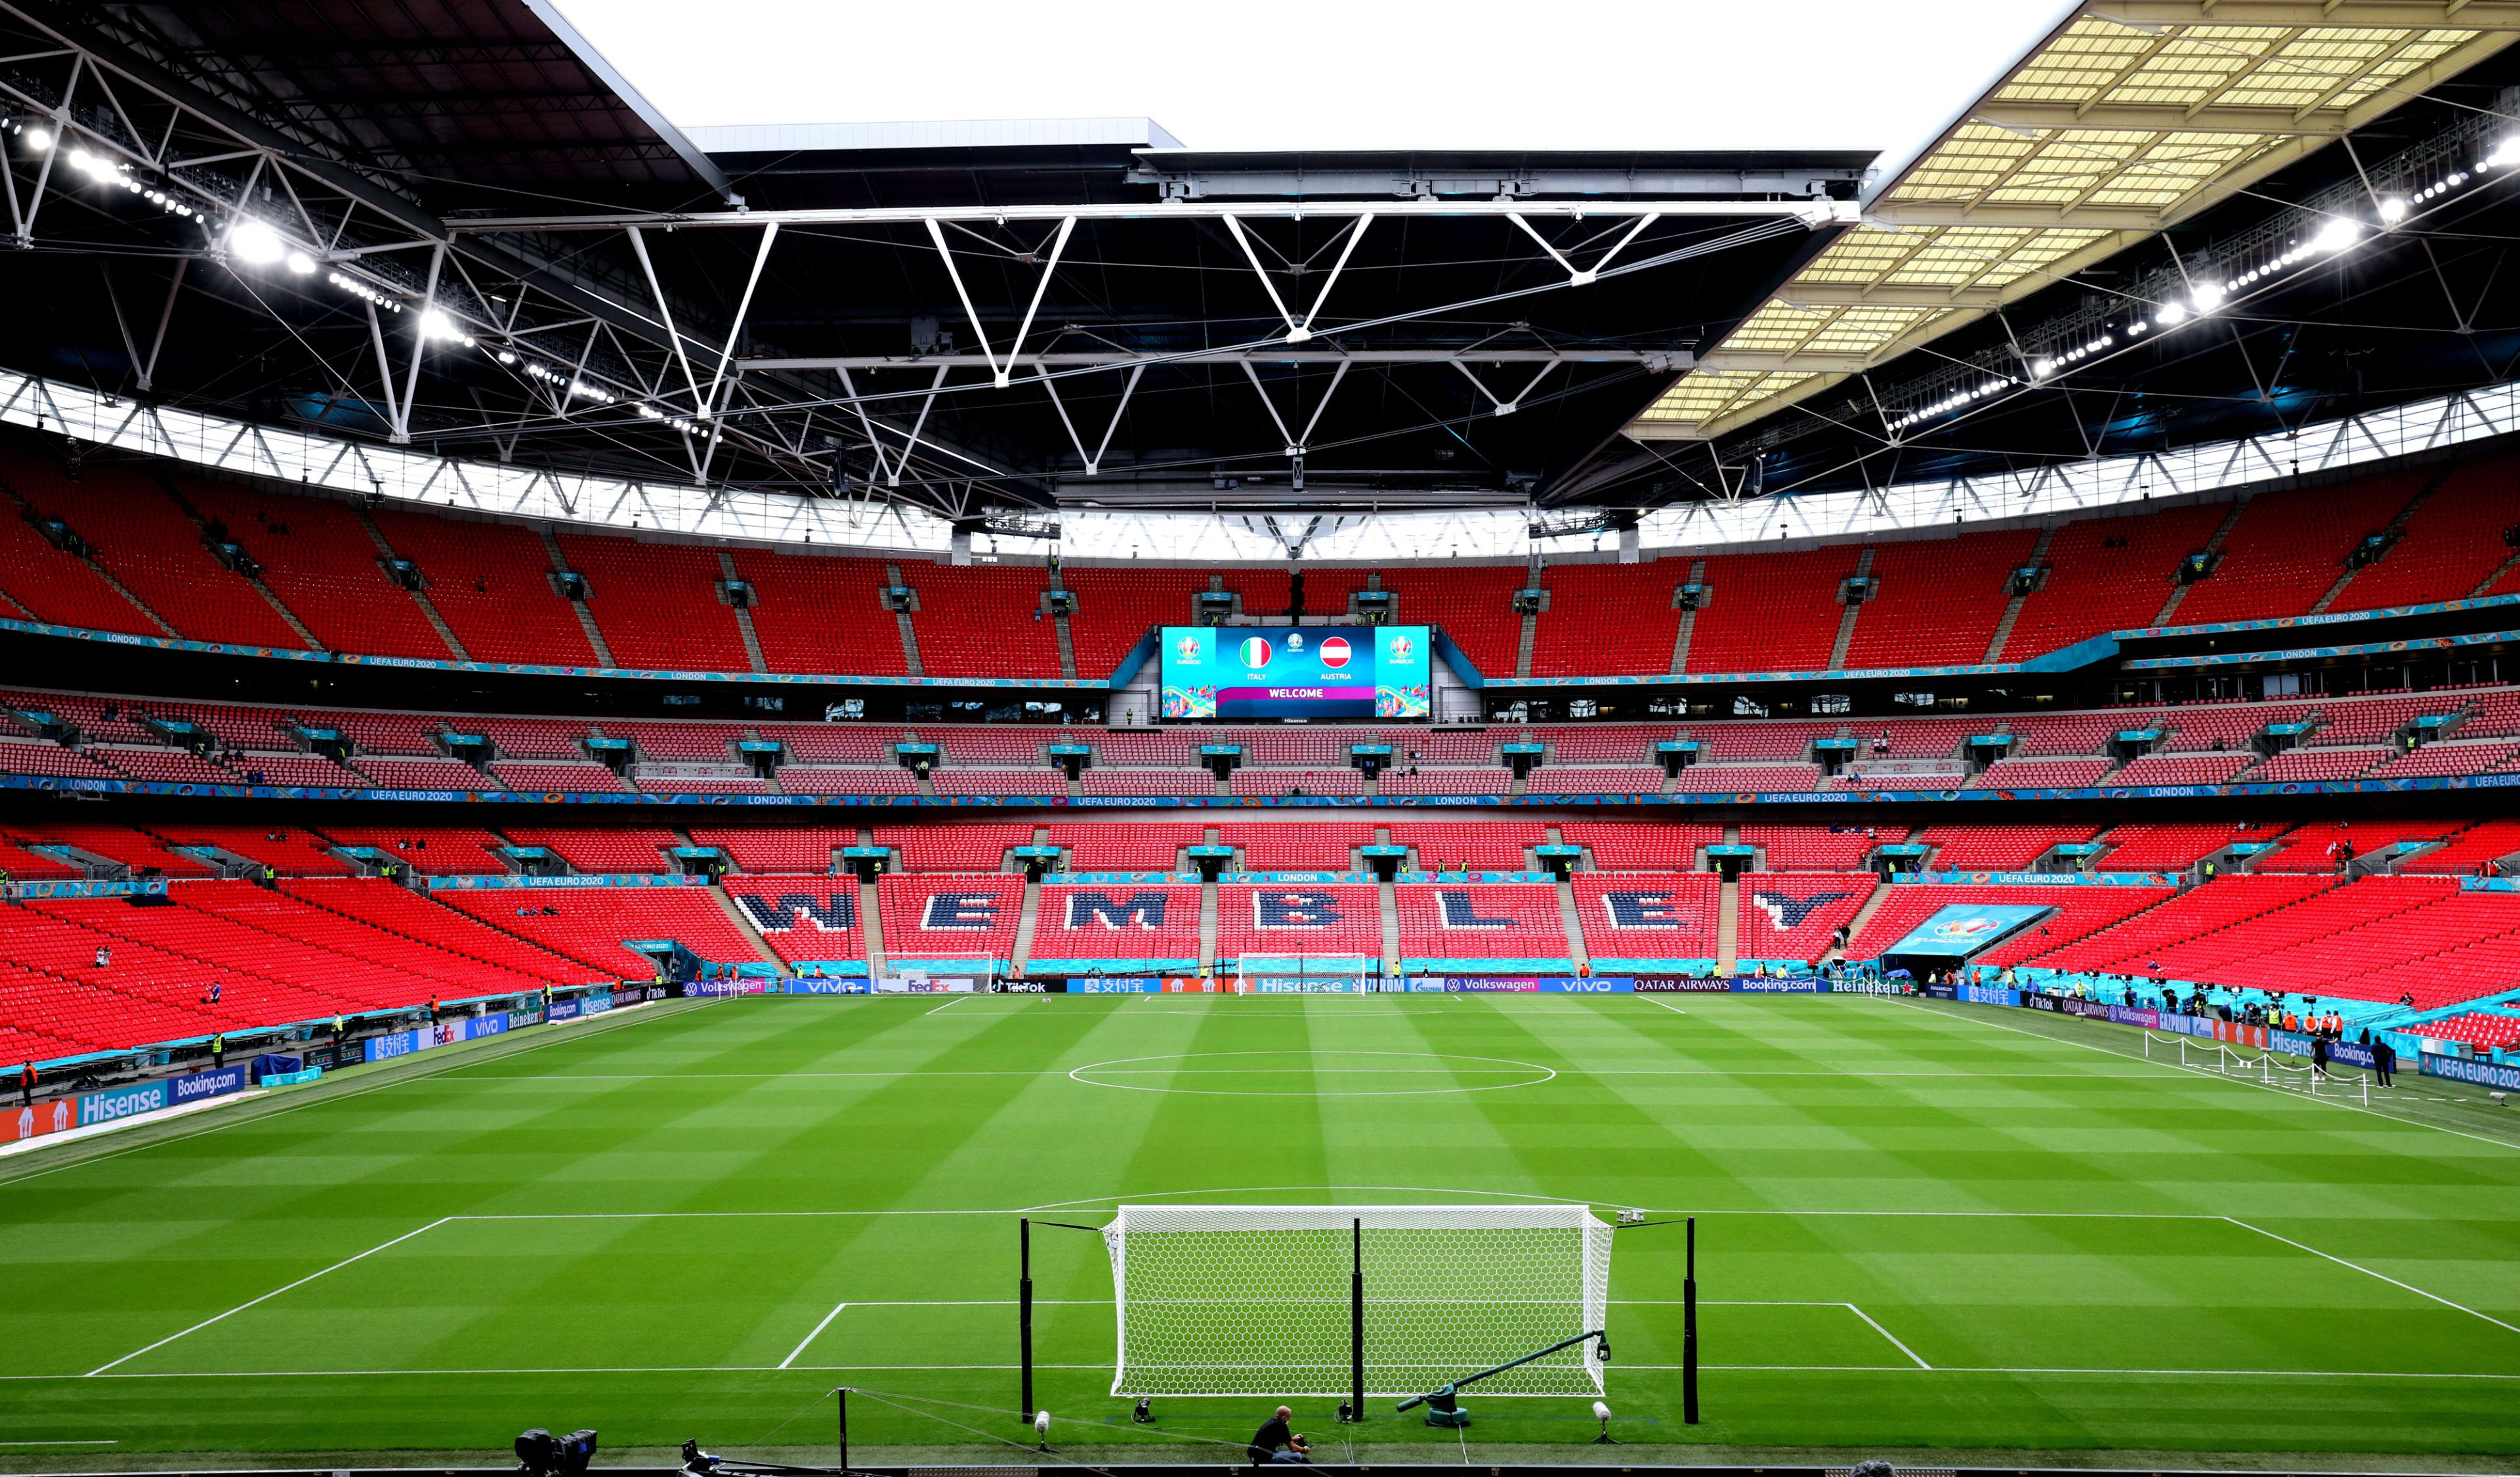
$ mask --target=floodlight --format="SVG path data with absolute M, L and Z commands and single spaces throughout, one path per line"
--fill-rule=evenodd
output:
M 285 263 L 291 273 L 298 275 L 309 275 L 315 270 L 315 263 L 309 255 L 302 252 L 292 251 L 287 255 Z
M 2520 162 L 2520 134 L 2514 134 L 2498 141 L 2491 152 L 2480 162 L 2479 168 L 2501 167 Z
M 41 126 L 34 126 L 26 129 L 22 134 L 29 151 L 39 154 L 47 151 L 53 146 L 54 136 L 50 130 Z
M 2405 218 L 2408 212 L 2409 207 L 2407 201 L 2398 197 L 2389 197 L 2380 201 L 2377 208 L 2377 212 L 2383 222 L 2393 224 Z
M 2223 302 L 2228 295 L 2228 291 L 2222 283 L 2207 281 L 2195 283 L 2189 292 L 2189 304 L 2193 311 L 2201 315 L 2211 312 Z
M 2053 374 L 2057 366 L 2053 359 L 2042 359 L 2032 363 L 2031 372 L 2034 379 L 2045 379 Z
M 2317 250 L 2330 254 L 2340 253 L 2353 247 L 2360 239 L 2361 227 L 2350 219 L 2336 218 L 2329 221 L 2312 238 L 2310 245 Z
M 270 226 L 250 218 L 243 218 L 231 226 L 226 238 L 228 249 L 233 255 L 249 263 L 266 264 L 279 261 L 288 249 L 282 239 Z
M 67 155 L 67 161 L 72 168 L 100 183 L 120 183 L 119 171 L 112 161 L 81 148 L 74 148 Z
M 2188 315 L 2187 310 L 2178 302 L 2164 303 L 2154 316 L 2159 323 L 2175 326 L 2184 321 Z

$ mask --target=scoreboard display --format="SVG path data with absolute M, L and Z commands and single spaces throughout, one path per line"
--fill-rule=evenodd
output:
M 1431 668 L 1427 626 L 1166 626 L 1161 629 L 1161 715 L 1167 719 L 1290 717 L 1425 719 L 1431 715 Z

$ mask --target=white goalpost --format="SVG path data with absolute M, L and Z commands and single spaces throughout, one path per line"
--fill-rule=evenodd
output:
M 1583 1204 L 1383 1206 L 1124 1206 L 1102 1232 L 1112 1265 L 1119 1348 L 1111 1390 L 1114 1396 L 1409 1396 L 1604 1327 L 1613 1228 Z M 1501 1395 L 1598 1395 L 1603 1368 L 1590 1340 L 1497 1375 L 1481 1391 Z

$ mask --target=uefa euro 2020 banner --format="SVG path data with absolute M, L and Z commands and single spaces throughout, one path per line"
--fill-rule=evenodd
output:
M 1964 959 L 2026 928 L 2052 910 L 2047 907 L 1987 904 L 1950 904 L 1939 909 L 1908 936 L 1885 952 L 1888 956 L 1934 955 Z
M 1164 718 L 1339 717 L 1425 718 L 1431 715 L 1431 664 L 1427 626 L 1308 626 L 1163 627 L 1161 631 L 1161 714 Z

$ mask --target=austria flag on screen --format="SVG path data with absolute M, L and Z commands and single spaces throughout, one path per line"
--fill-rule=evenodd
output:
M 1318 658 L 1323 667 L 1332 669 L 1342 669 L 1348 664 L 1351 654 L 1350 644 L 1343 638 L 1333 636 L 1324 641 L 1319 648 Z

